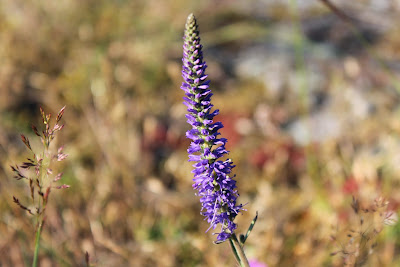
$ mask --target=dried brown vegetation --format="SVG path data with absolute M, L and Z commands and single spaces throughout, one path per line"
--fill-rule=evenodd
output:
M 26 160 L 26 147 L 35 149 L 41 145 L 36 136 L 42 130 L 29 127 L 29 121 L 38 126 L 39 107 L 55 115 L 64 104 L 69 108 L 62 119 L 67 125 L 53 141 L 55 149 L 64 145 L 69 159 L 61 162 L 62 182 L 71 186 L 68 190 L 51 191 L 51 199 L 46 208 L 46 224 L 43 230 L 39 266 L 84 266 L 87 261 L 96 266 L 234 266 L 228 245 L 212 245 L 213 236 L 205 232 L 208 226 L 199 214 L 200 205 L 194 194 L 186 149 L 189 143 L 184 134 L 187 129 L 181 87 L 182 26 L 191 11 L 199 18 L 215 105 L 223 111 L 217 118 L 225 124 L 222 136 L 229 139 L 227 147 L 235 163 L 241 203 L 246 203 L 247 212 L 236 219 L 242 233 L 258 210 L 259 218 L 245 247 L 248 257 L 273 266 L 343 266 L 344 261 L 350 265 L 395 266 L 400 264 L 398 223 L 386 228 L 381 224 L 397 213 L 400 200 L 399 165 L 400 139 L 399 39 L 397 18 L 400 8 L 397 4 L 373 5 L 371 1 L 331 1 L 357 21 L 350 26 L 318 1 L 227 1 L 93 1 L 30 1 L 15 0 L 0 2 L 0 171 L 0 266 L 23 266 L 31 263 L 34 228 L 27 213 L 13 202 L 36 213 L 27 203 L 37 182 L 28 178 L 16 161 L 33 170 L 39 159 Z M 47 187 L 41 184 L 43 199 Z M 389 202 L 375 202 L 382 196 Z M 357 201 L 351 208 L 353 195 Z M 19 133 L 24 133 L 21 144 Z

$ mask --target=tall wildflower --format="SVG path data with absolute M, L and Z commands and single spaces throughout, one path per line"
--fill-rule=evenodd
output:
M 212 111 L 211 96 L 213 95 L 209 87 L 209 81 L 205 72 L 207 66 L 205 61 L 203 61 L 202 46 L 200 40 L 197 22 L 193 14 L 189 14 L 185 27 L 183 51 L 183 65 L 182 74 L 184 81 L 181 87 L 185 92 L 184 103 L 187 107 L 188 114 L 186 116 L 187 122 L 193 127 L 185 133 L 192 141 L 188 149 L 189 157 L 189 161 L 194 161 L 193 180 L 194 182 L 193 187 L 198 190 L 202 207 L 201 214 L 205 216 L 211 228 L 215 229 L 219 223 L 222 229 L 218 234 L 217 239 L 217 243 L 221 243 L 230 238 L 237 226 L 233 221 L 242 208 L 242 204 L 236 205 L 238 194 L 236 188 L 235 176 L 231 174 L 232 168 L 235 167 L 230 159 L 218 160 L 229 152 L 224 148 L 228 139 L 223 138 L 219 138 L 219 130 L 224 127 L 221 122 L 214 122 L 213 119 L 219 112 L 218 108 Z
M 14 174 L 14 178 L 18 180 L 27 180 L 29 184 L 29 188 L 31 203 L 27 205 L 22 203 L 17 197 L 13 197 L 14 203 L 27 212 L 36 218 L 36 227 L 35 248 L 33 262 L 32 266 L 37 266 L 40 241 L 41 232 L 45 221 L 45 211 L 48 203 L 50 192 L 54 189 L 62 189 L 69 188 L 69 185 L 53 185 L 62 178 L 63 173 L 53 174 L 53 166 L 56 160 L 58 162 L 67 158 L 67 154 L 63 154 L 63 146 L 59 147 L 56 153 L 51 153 L 50 149 L 50 145 L 58 132 L 62 130 L 65 126 L 59 124 L 66 108 L 64 106 L 59 112 L 57 116 L 55 125 L 51 128 L 50 123 L 51 114 L 47 114 L 40 108 L 44 130 L 40 131 L 32 124 L 32 128 L 34 132 L 40 139 L 43 146 L 43 150 L 37 152 L 31 145 L 29 140 L 26 136 L 21 135 L 22 141 L 31 153 L 31 157 L 20 165 L 10 166 Z

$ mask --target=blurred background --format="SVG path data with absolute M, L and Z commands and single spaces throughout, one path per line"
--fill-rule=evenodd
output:
M 227 146 L 234 163 L 240 200 L 248 210 L 236 218 L 239 233 L 245 231 L 258 210 L 259 219 L 245 247 L 249 258 L 271 266 L 350 266 L 355 256 L 357 266 L 396 266 L 400 264 L 399 224 L 382 227 L 390 219 L 396 219 L 400 198 L 400 32 L 399 22 L 400 1 L 356 1 L 332 0 L 333 6 L 323 0 L 255 0 L 239 1 L 73 0 L 45 1 L 1 0 L 0 8 L 0 266 L 29 266 L 32 260 L 35 228 L 32 218 L 12 202 L 15 195 L 23 201 L 29 201 L 29 186 L 23 181 L 15 181 L 9 166 L 19 163 L 30 155 L 20 139 L 20 133 L 29 137 L 34 149 L 40 149 L 40 144 L 30 127 L 31 123 L 40 125 L 40 106 L 55 116 L 62 106 L 67 106 L 63 121 L 65 128 L 56 138 L 54 146 L 64 145 L 69 156 L 58 168 L 64 172 L 62 183 L 70 184 L 70 189 L 51 191 L 40 256 L 40 266 L 85 266 L 85 252 L 89 252 L 91 264 L 95 266 L 236 266 L 228 244 L 213 245 L 216 236 L 205 232 L 209 226 L 200 214 L 200 203 L 192 188 L 191 166 L 186 151 L 190 141 L 184 137 L 189 126 L 186 122 L 181 77 L 182 37 L 186 17 L 193 12 L 198 20 L 213 95 L 213 104 L 222 112 L 216 118 L 225 125 L 221 135 L 229 140 Z M 375 200 L 383 196 L 390 204 L 379 206 Z

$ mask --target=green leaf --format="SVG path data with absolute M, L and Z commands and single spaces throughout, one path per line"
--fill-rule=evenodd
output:
M 244 244 L 251 232 L 258 218 L 258 212 L 257 210 L 255 218 L 252 221 L 249 227 L 245 236 L 244 235 L 240 235 L 240 241 L 243 245 Z

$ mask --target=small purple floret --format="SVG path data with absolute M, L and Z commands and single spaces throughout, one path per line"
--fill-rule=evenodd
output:
M 224 148 L 227 141 L 225 138 L 218 138 L 219 134 L 219 129 L 223 128 L 222 122 L 213 122 L 213 118 L 219 113 L 219 110 L 210 111 L 212 110 L 211 98 L 212 94 L 209 88 L 209 82 L 205 73 L 207 66 L 203 60 L 202 47 L 200 40 L 197 22 L 193 14 L 190 14 L 185 25 L 185 29 L 183 51 L 183 60 L 182 75 L 184 79 L 181 89 L 185 91 L 184 103 L 187 107 L 188 114 L 186 115 L 187 121 L 193 128 L 186 132 L 186 137 L 192 140 L 192 142 L 188 149 L 189 157 L 189 161 L 194 161 L 193 180 L 194 182 L 193 187 L 198 190 L 202 207 L 201 214 L 205 216 L 211 228 L 215 229 L 218 224 L 221 224 L 221 231 L 218 235 L 217 240 L 217 244 L 228 239 L 237 227 L 233 221 L 238 213 L 242 210 L 243 204 L 236 205 L 237 195 L 235 176 L 231 174 L 232 167 L 235 167 L 230 159 L 218 160 L 229 152 Z

